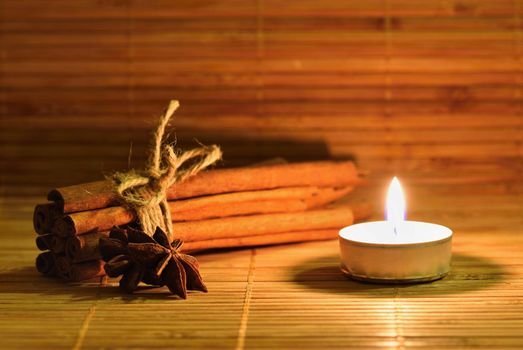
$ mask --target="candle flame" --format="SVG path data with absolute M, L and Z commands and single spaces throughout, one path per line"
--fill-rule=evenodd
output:
M 405 219 L 405 212 L 406 204 L 404 195 L 402 189 L 401 185 L 397 177 L 394 177 L 391 182 L 388 191 L 386 203 L 386 220 L 392 224 L 395 233 L 397 234 L 398 229 L 401 224 Z

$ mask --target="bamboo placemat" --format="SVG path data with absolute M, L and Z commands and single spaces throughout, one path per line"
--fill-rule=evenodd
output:
M 494 184 L 484 185 L 481 194 L 471 194 L 475 185 L 415 187 L 411 194 L 412 218 L 432 220 L 451 226 L 455 230 L 452 273 L 444 279 L 433 283 L 397 287 L 357 283 L 344 278 L 338 270 L 337 241 L 332 241 L 211 253 L 199 255 L 203 273 L 210 290 L 210 294 L 191 294 L 185 302 L 166 296 L 164 289 L 144 289 L 132 296 L 120 294 L 112 283 L 104 279 L 69 285 L 41 277 L 32 267 L 36 253 L 34 246 L 30 217 L 33 201 L 29 199 L 4 198 L 2 205 L 0 247 L 0 333 L 3 348 L 39 349 L 156 348 L 248 349 L 317 348 L 471 348 L 506 349 L 523 347 L 523 202 L 521 193 L 508 188 L 502 190 Z M 369 197 L 378 196 L 378 189 L 366 188 L 359 195 Z

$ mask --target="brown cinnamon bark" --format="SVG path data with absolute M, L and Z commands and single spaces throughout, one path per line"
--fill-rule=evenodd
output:
M 319 191 L 326 190 L 313 186 L 303 186 L 299 187 L 289 187 L 274 189 L 263 190 L 245 191 L 213 195 L 174 201 L 170 202 L 171 212 L 179 212 L 184 211 L 205 209 L 211 206 L 220 205 L 229 205 L 233 203 L 243 202 L 275 200 L 298 199 L 305 199 L 317 195 Z
M 55 256 L 55 260 L 56 274 L 60 277 L 66 280 L 75 282 L 90 279 L 96 277 L 105 275 L 105 272 L 103 268 L 104 264 L 103 260 L 95 260 L 78 263 L 72 263 L 67 257 L 62 255 L 63 256 Z
M 277 233 L 249 236 L 217 239 L 213 239 L 200 241 L 186 242 L 182 247 L 182 251 L 189 252 L 201 251 L 211 249 L 230 248 L 271 245 L 300 242 L 313 241 L 328 240 L 337 238 L 339 230 L 337 229 L 326 229 L 324 230 L 313 230 Z
M 192 252 L 210 249 L 223 248 L 232 248 L 239 247 L 271 245 L 287 243 L 323 240 L 334 239 L 338 237 L 339 228 L 329 229 L 307 230 L 289 232 L 271 233 L 260 235 L 249 235 L 241 237 L 236 237 L 204 240 L 200 241 L 185 242 L 182 247 L 182 251 Z M 361 204 L 352 208 L 355 223 L 368 218 L 372 212 L 371 207 L 365 204 Z
M 118 200 L 114 191 L 114 185 L 108 180 L 99 181 L 86 183 L 70 186 L 55 189 L 49 192 L 48 196 L 48 200 L 53 201 L 62 213 L 67 213 L 90 210 L 117 205 L 118 204 Z
M 66 239 L 55 235 L 51 235 L 50 247 L 51 251 L 55 254 L 60 254 L 65 252 Z
M 319 191 L 312 196 L 305 199 L 307 209 L 318 208 L 338 200 L 345 196 L 353 190 L 354 186 L 346 186 L 348 187 L 334 188 L 325 188 L 321 191 Z
M 46 275 L 51 276 L 55 274 L 56 272 L 55 264 L 55 260 L 54 256 L 51 252 L 47 251 L 42 253 L 37 256 L 35 264 L 38 271 L 43 274 Z
M 64 237 L 84 234 L 89 232 L 98 231 L 105 231 L 115 226 L 127 224 L 131 222 L 135 219 L 135 214 L 129 209 L 120 206 L 118 207 L 112 207 L 101 209 L 73 213 L 56 220 L 55 224 L 52 231 L 56 236 Z
M 99 248 L 99 239 L 102 237 L 106 237 L 110 234 L 107 232 L 97 232 L 78 236 L 74 236 L 67 239 L 65 250 L 66 257 L 73 263 L 77 263 L 86 261 L 93 260 L 101 259 Z
M 167 192 L 167 198 L 171 200 L 176 199 L 223 193 L 247 191 L 288 187 L 306 186 L 329 187 L 355 185 L 358 181 L 358 175 L 354 164 L 350 161 L 335 162 L 331 161 L 321 161 L 290 164 L 275 164 L 252 167 L 212 170 L 200 173 L 181 183 L 173 185 Z M 119 205 L 112 183 L 107 180 L 54 189 L 48 195 L 48 199 L 56 203 L 59 209 L 65 213 L 84 211 Z
M 207 208 L 176 212 L 171 210 L 171 217 L 173 222 L 180 222 L 193 221 L 217 218 L 243 215 L 262 214 L 284 212 L 294 212 L 307 210 L 305 201 L 297 199 L 291 199 L 288 200 L 251 201 L 247 202 L 237 203 L 233 205 L 229 204 L 216 205 Z
M 35 242 L 38 249 L 42 251 L 50 250 L 51 248 L 51 243 L 53 235 L 49 234 L 44 234 L 42 235 L 38 235 L 36 238 Z
M 45 234 L 50 233 L 55 220 L 60 216 L 60 210 L 55 203 L 47 203 L 45 204 L 40 204 L 36 205 L 33 216 L 33 224 L 35 232 L 39 234 Z
M 260 215 L 244 216 L 204 220 L 189 222 L 180 222 L 176 224 L 174 228 L 175 238 L 178 238 L 185 242 L 200 241 L 215 239 L 229 238 L 260 235 L 272 233 L 311 230 L 327 229 L 331 228 L 338 229 L 353 223 L 354 217 L 351 208 L 347 206 L 342 206 L 334 208 L 292 213 L 284 213 Z
M 208 196 L 168 202 L 173 221 L 181 221 L 200 220 L 218 217 L 271 213 L 300 211 L 321 206 L 341 198 L 352 190 L 351 186 L 343 188 L 321 188 L 310 186 L 294 187 L 266 190 L 238 192 Z M 124 207 L 119 206 L 81 212 L 72 213 L 57 220 L 52 230 L 54 234 L 63 237 L 78 235 L 93 231 L 105 231 L 110 229 L 114 226 L 125 225 L 136 219 L 132 211 Z
M 69 273 L 71 266 L 71 262 L 63 255 L 55 255 L 55 264 L 56 272 L 57 276 L 58 276 L 65 279 L 69 279 Z
M 354 185 L 358 180 L 358 174 L 352 161 L 320 161 L 291 164 L 280 164 L 232 169 L 213 170 L 199 174 L 182 183 L 173 185 L 168 191 L 168 198 L 185 198 L 213 194 L 276 188 L 302 186 L 333 187 Z
M 319 207 L 334 201 L 346 195 L 352 190 L 351 186 L 339 189 L 333 188 L 299 187 L 284 188 L 273 190 L 239 192 L 170 202 L 171 217 L 174 222 L 179 221 L 191 221 L 233 216 L 303 211 L 309 209 Z
M 83 262 L 75 264 L 71 264 L 68 276 L 69 281 L 76 282 L 86 280 L 97 277 L 104 276 L 105 272 L 103 267 L 105 263 L 101 260 L 95 260 L 91 261 Z

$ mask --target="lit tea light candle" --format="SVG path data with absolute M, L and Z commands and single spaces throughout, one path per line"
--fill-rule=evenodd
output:
M 444 277 L 450 271 L 452 231 L 447 227 L 427 222 L 409 221 L 405 219 L 406 203 L 400 183 L 395 176 L 389 187 L 386 203 L 386 221 L 381 221 L 362 223 L 349 226 L 340 230 L 339 235 L 341 258 L 341 269 L 348 276 L 357 280 L 385 283 L 407 283 L 431 281 Z

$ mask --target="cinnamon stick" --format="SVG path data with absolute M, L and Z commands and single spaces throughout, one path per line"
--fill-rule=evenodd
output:
M 323 230 L 312 230 L 288 232 L 276 233 L 229 238 L 213 239 L 199 241 L 187 242 L 182 246 L 182 251 L 187 252 L 193 252 L 211 249 L 230 248 L 271 245 L 289 243 L 335 239 L 338 235 L 339 229 L 325 229 Z
M 70 269 L 68 273 L 68 277 L 69 281 L 76 282 L 86 280 L 97 277 L 104 276 L 105 272 L 103 267 L 105 263 L 101 260 L 94 260 L 92 261 L 88 261 L 70 265 Z
M 200 173 L 181 183 L 174 184 L 167 192 L 167 198 L 171 200 L 175 199 L 188 198 L 214 194 L 279 188 L 286 187 L 309 186 L 328 187 L 353 185 L 358 182 L 358 174 L 352 161 L 320 161 L 291 164 L 274 164 L 251 167 L 212 170 Z M 57 207 L 64 213 L 84 211 L 108 207 L 118 205 L 118 199 L 114 191 L 114 185 L 108 180 L 54 189 L 48 195 L 48 199 L 56 203 Z
M 58 276 L 64 279 L 69 281 L 76 282 L 89 279 L 96 277 L 105 275 L 105 272 L 103 268 L 104 264 L 103 260 L 95 260 L 78 263 L 73 263 L 65 256 L 56 256 L 55 261 L 56 272 Z
M 170 202 L 170 207 L 172 212 L 176 212 L 203 209 L 216 205 L 228 205 L 232 203 L 258 201 L 293 199 L 305 199 L 317 195 L 319 191 L 324 190 L 319 188 L 316 186 L 303 186 L 299 187 L 289 187 L 264 190 L 258 190 L 237 192 L 205 196 L 181 200 L 178 200 Z
M 191 221 L 222 217 L 245 215 L 301 211 L 322 206 L 341 198 L 354 189 L 350 186 L 343 188 L 320 188 L 308 186 L 310 187 L 294 187 L 271 190 L 238 192 L 170 202 L 171 215 L 172 221 Z
M 304 186 L 265 190 L 228 193 L 169 202 L 172 220 L 177 221 L 201 220 L 210 218 L 243 215 L 300 211 L 321 206 L 341 198 L 352 190 L 351 186 L 340 188 L 320 188 L 312 186 Z M 130 210 L 124 207 L 119 206 L 101 209 L 72 213 L 57 220 L 52 230 L 54 234 L 62 237 L 78 235 L 93 231 L 106 231 L 114 226 L 125 225 L 135 220 L 135 214 Z
M 69 279 L 69 273 L 71 266 L 71 262 L 63 255 L 55 255 L 55 262 L 56 274 L 60 277 L 65 279 Z
M 51 248 L 51 242 L 53 235 L 51 234 L 44 234 L 42 235 L 38 235 L 36 238 L 35 242 L 38 249 L 42 251 L 50 250 Z
M 343 197 L 353 189 L 352 185 L 344 188 L 321 188 L 313 187 L 291 188 L 285 188 L 274 190 L 240 192 L 221 195 L 208 196 L 199 198 L 170 202 L 171 217 L 174 222 L 185 221 L 192 221 L 233 216 L 276 213 L 295 212 L 319 207 L 335 201 Z M 272 199 L 264 194 L 269 193 L 274 194 L 280 194 Z M 194 207 L 194 209 L 179 210 L 185 207 Z M 228 197 L 228 199 L 222 201 L 222 197 Z M 245 199 L 245 201 L 234 202 L 237 200 Z
M 307 209 L 318 208 L 330 203 L 334 202 L 350 193 L 354 188 L 353 186 L 345 186 L 347 187 L 335 188 L 325 188 L 321 191 L 319 191 L 312 196 L 305 199 Z
M 182 183 L 176 184 L 169 189 L 167 195 L 169 199 L 186 198 L 214 194 L 286 187 L 305 186 L 330 187 L 354 185 L 358 180 L 357 170 L 352 161 L 319 161 L 290 164 L 277 164 L 253 167 L 213 170 L 201 173 Z
M 62 237 L 59 237 L 55 235 L 51 235 L 50 246 L 51 251 L 56 254 L 60 254 L 65 252 L 66 239 Z
M 235 205 L 215 205 L 211 207 L 199 210 L 199 209 L 178 212 L 174 211 L 171 211 L 171 217 L 173 222 L 195 221 L 216 218 L 243 215 L 262 214 L 284 212 L 294 212 L 306 210 L 306 204 L 303 200 L 293 199 L 287 200 L 252 201 L 248 202 L 238 203 Z
M 48 193 L 48 200 L 55 203 L 62 213 L 67 213 L 91 210 L 100 208 L 104 208 L 118 204 L 118 200 L 114 191 L 114 186 L 110 180 L 103 180 L 101 181 L 91 182 L 54 189 Z
M 260 235 L 272 233 L 333 228 L 338 229 L 353 223 L 354 217 L 351 208 L 347 206 L 341 206 L 336 208 L 290 213 L 283 213 L 259 215 L 233 217 L 177 223 L 175 227 L 175 236 L 185 242 L 200 241 L 215 239 Z
M 189 252 L 220 248 L 229 248 L 253 246 L 258 246 L 298 242 L 334 239 L 338 237 L 339 228 L 329 229 L 307 230 L 264 234 L 260 235 L 249 235 L 241 237 L 235 237 L 186 242 L 182 245 L 182 251 Z M 352 208 L 355 223 L 368 218 L 372 211 L 370 206 L 364 203 L 353 207 Z
M 55 274 L 56 271 L 55 266 L 55 260 L 54 256 L 51 252 L 47 251 L 42 253 L 38 255 L 35 262 L 36 268 L 42 274 L 50 276 Z
M 37 234 L 45 234 L 50 233 L 55 220 L 60 216 L 60 210 L 55 203 L 47 203 L 45 204 L 40 204 L 36 205 L 33 216 L 33 223 L 34 229 Z
M 76 263 L 93 260 L 101 259 L 99 248 L 99 239 L 102 237 L 106 237 L 110 234 L 107 232 L 97 232 L 78 236 L 74 236 L 67 239 L 65 250 L 65 255 L 71 262 Z
M 102 209 L 92 210 L 74 213 L 65 216 L 57 220 L 54 225 L 52 231 L 56 236 L 64 237 L 83 234 L 94 231 L 105 231 L 115 226 L 127 224 L 136 219 L 135 214 L 130 210 L 124 207 L 118 206 L 120 207 L 111 207 Z

